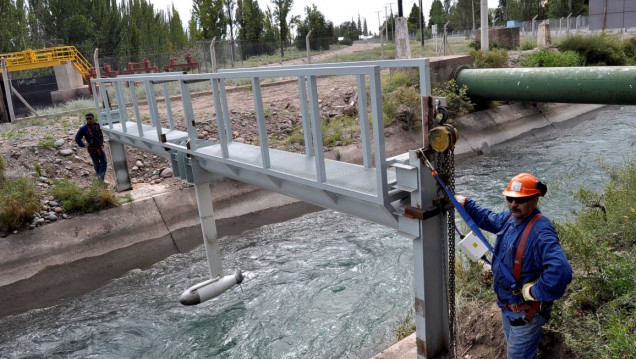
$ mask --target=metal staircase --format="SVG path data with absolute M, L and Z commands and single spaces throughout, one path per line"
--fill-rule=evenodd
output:
M 69 61 L 72 63 L 75 70 L 79 72 L 86 81 L 90 83 L 90 64 L 86 58 L 73 46 L 65 46 L 61 47 L 56 47 L 33 50 L 29 49 L 18 52 L 0 54 L 0 58 L 4 57 L 7 62 L 7 71 L 12 72 L 42 68 L 61 65 Z

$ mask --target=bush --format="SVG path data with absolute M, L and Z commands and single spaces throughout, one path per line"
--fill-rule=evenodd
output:
M 470 50 L 469 54 L 471 56 L 474 68 L 503 68 L 508 67 L 508 52 L 504 49 L 494 49 L 487 52 L 484 52 L 480 50 Z
M 633 304 L 636 300 L 636 202 L 636 158 L 623 169 L 609 169 L 610 181 L 602 194 L 580 188 L 575 197 L 583 204 L 573 223 L 557 224 L 557 230 L 563 247 L 576 274 L 563 301 L 556 301 L 555 320 L 550 324 L 551 329 L 564 334 L 567 343 L 580 358 L 622 358 L 631 357 L 636 350 L 636 308 Z
M 536 39 L 533 39 L 527 38 L 522 40 L 520 48 L 523 51 L 531 50 L 537 47 L 536 43 Z
M 468 90 L 467 86 L 465 85 L 460 89 L 454 80 L 450 80 L 442 87 L 437 87 L 432 90 L 434 96 L 445 97 L 447 98 L 447 106 L 446 108 L 449 115 L 449 122 L 473 111 L 474 106 L 470 99 L 466 94 Z
M 565 51 L 576 51 L 581 57 L 585 66 L 622 66 L 626 64 L 627 60 L 622 43 L 618 38 L 601 35 L 599 36 L 585 36 L 577 35 L 566 38 L 560 45 L 560 50 Z
M 578 66 L 581 64 L 581 60 L 579 56 L 576 52 L 572 51 L 561 52 L 555 51 L 541 50 L 541 51 L 531 54 L 523 58 L 520 64 L 525 67 L 567 67 Z
M 393 118 L 401 121 L 403 129 L 407 130 L 411 130 L 421 125 L 421 96 L 418 90 L 414 87 L 406 87 L 399 87 L 385 97 L 387 97 L 386 103 L 391 104 L 383 106 L 384 112 L 387 117 L 391 113 Z M 410 111 L 400 114 L 400 104 L 406 106 Z M 411 113 L 414 116 L 410 116 Z
M 5 231 L 9 231 L 25 227 L 41 207 L 40 201 L 42 196 L 36 189 L 35 184 L 30 180 L 26 178 L 22 178 L 15 180 L 9 180 L 0 182 L 0 230 Z
M 120 205 L 119 200 L 113 192 L 108 190 L 100 180 L 94 180 L 89 188 L 84 189 L 80 188 L 77 184 L 67 179 L 53 181 L 53 185 L 48 192 L 58 200 L 62 202 L 62 207 L 66 212 L 85 213 L 95 212 L 100 210 L 118 206 Z
M 353 42 L 351 39 L 352 38 L 344 37 L 343 40 L 339 41 L 340 46 L 341 45 L 350 46 L 354 43 Z

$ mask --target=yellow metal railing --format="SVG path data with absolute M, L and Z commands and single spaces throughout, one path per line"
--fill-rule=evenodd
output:
M 28 49 L 24 51 L 0 54 L 0 57 L 4 57 L 7 62 L 7 71 L 11 72 L 27 70 L 61 65 L 69 61 L 71 61 L 74 68 L 86 79 L 90 80 L 90 71 L 91 65 L 83 55 L 73 46 L 65 46 L 61 47 L 57 47 L 34 50 Z

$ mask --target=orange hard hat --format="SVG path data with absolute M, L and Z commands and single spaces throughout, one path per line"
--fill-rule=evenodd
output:
M 505 191 L 502 192 L 503 195 L 509 197 L 527 197 L 537 195 L 543 196 L 545 192 L 541 191 L 541 187 L 546 185 L 544 185 L 538 181 L 536 177 L 530 174 L 525 173 L 521 173 L 512 178 L 509 183 Z

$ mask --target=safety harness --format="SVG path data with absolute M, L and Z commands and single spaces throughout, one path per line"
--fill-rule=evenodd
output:
M 99 125 L 99 124 L 95 123 L 94 125 L 87 125 L 87 130 L 91 136 L 92 140 L 91 143 L 87 144 L 87 147 L 89 151 L 97 152 L 101 157 L 102 151 L 101 153 L 102 149 L 101 146 L 92 146 L 90 145 L 96 141 L 96 139 L 103 138 L 103 134 Z
M 541 213 L 536 213 L 526 226 L 516 251 L 513 271 L 513 275 L 517 283 L 520 283 L 523 257 L 528 238 L 535 223 L 543 216 Z M 504 304 L 499 301 L 500 304 L 510 310 L 516 313 L 522 311 L 526 311 L 523 317 L 519 318 L 525 323 L 530 322 L 541 308 L 543 302 L 537 301 L 527 302 L 520 304 Z M 518 291 L 512 291 L 515 293 Z

